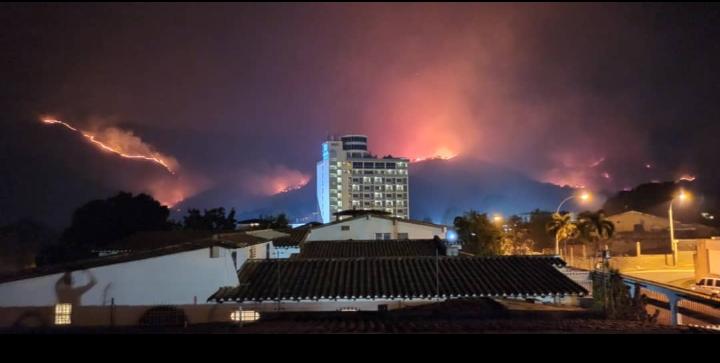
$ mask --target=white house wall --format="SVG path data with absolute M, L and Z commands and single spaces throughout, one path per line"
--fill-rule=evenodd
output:
M 138 305 L 183 304 L 206 303 L 206 299 L 217 290 L 218 286 L 234 286 L 239 283 L 231 255 L 232 250 L 219 248 L 219 257 L 210 259 L 210 247 L 196 250 L 132 261 L 90 268 L 89 270 L 96 278 L 97 284 L 81 297 L 81 305 L 109 305 L 114 297 L 115 305 Z M 20 306 L 49 306 L 57 303 L 55 285 L 64 273 L 57 273 L 43 276 L 8 282 L 0 284 L 0 307 Z M 82 286 L 88 282 L 88 278 L 83 271 L 72 271 L 73 287 Z M 241 266 L 249 256 L 251 247 L 237 249 L 237 268 Z M 254 246 L 257 258 L 265 258 L 267 243 Z
M 439 226 L 438 227 L 422 224 L 418 224 L 396 220 L 394 225 L 392 220 L 381 218 L 358 218 L 344 222 L 313 228 L 310 232 L 306 240 L 307 241 L 348 240 L 346 239 L 361 240 L 367 240 L 376 239 L 376 233 L 391 233 L 391 239 L 397 239 L 399 233 L 407 233 L 409 239 L 431 239 L 436 235 L 444 240 L 446 233 L 446 228 Z M 349 230 L 342 230 L 342 226 L 350 226 Z

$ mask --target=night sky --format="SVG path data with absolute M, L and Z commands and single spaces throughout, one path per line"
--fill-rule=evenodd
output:
M 1 132 L 0 137 L 0 223 L 25 215 L 51 216 L 59 203 L 81 202 L 116 189 L 149 192 L 164 203 L 174 204 L 210 189 L 230 198 L 237 194 L 265 196 L 308 182 L 312 185 L 321 142 L 330 134 L 367 133 L 374 153 L 419 158 L 437 155 L 478 159 L 516 170 L 538 181 L 616 191 L 654 180 L 676 180 L 686 174 L 713 188 L 720 180 L 717 163 L 720 110 L 720 6 L 629 4 L 594 5 L 492 4 L 222 4 L 0 5 Z M 39 122 L 43 117 L 61 120 L 130 152 L 149 152 L 178 162 L 175 176 L 149 162 L 125 159 L 98 149 L 68 129 Z

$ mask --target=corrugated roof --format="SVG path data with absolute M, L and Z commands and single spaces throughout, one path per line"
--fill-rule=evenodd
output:
M 412 256 L 425 256 L 446 255 L 446 249 L 442 240 L 426 239 L 421 240 L 351 240 L 329 241 L 310 241 L 303 244 L 299 257 L 302 258 L 338 258 Z
M 278 248 L 295 247 L 299 246 L 303 242 L 304 242 L 310 230 L 310 227 L 300 227 L 302 228 L 293 229 L 285 232 L 289 234 L 289 236 L 273 239 L 273 246 Z
M 309 300 L 421 298 L 451 297 L 539 296 L 577 294 L 587 294 L 586 290 L 571 280 L 555 267 L 565 265 L 561 259 L 551 256 L 498 256 L 492 257 L 398 257 L 341 259 L 249 260 L 245 263 L 239 273 L 239 286 L 221 288 L 208 299 L 220 302 L 230 300 L 241 301 Z M 436 265 L 440 270 L 436 275 Z

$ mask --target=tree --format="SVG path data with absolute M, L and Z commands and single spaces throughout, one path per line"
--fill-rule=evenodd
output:
M 271 228 L 278 229 L 285 229 L 289 227 L 289 222 L 287 217 L 284 213 L 280 213 L 279 215 L 272 220 L 271 225 L 270 223 Z
M 554 249 L 555 243 L 554 237 L 548 234 L 547 230 L 547 226 L 552 220 L 552 212 L 544 211 L 537 209 L 530 213 L 529 221 L 526 226 L 529 238 L 531 238 L 534 242 L 534 247 L 540 250 L 545 249 Z
M 577 224 L 571 220 L 571 215 L 568 213 L 554 213 L 552 216 L 552 220 L 548 223 L 547 228 L 548 233 L 555 236 L 557 242 L 561 241 L 566 242 L 579 236 L 579 230 Z
M 472 210 L 467 212 L 463 216 L 459 216 L 454 219 L 454 225 L 464 249 L 470 253 L 483 256 L 498 255 L 502 252 L 501 240 L 502 234 L 500 229 L 488 219 L 486 214 L 482 214 Z
M 169 209 L 148 195 L 144 194 L 133 195 L 126 192 L 120 192 L 116 195 L 105 200 L 95 200 L 87 203 L 76 210 L 73 215 L 72 224 L 62 233 L 61 242 L 81 247 L 87 247 L 91 248 L 100 247 L 140 231 L 168 230 L 170 226 L 168 221 Z
M 527 255 L 532 252 L 535 243 L 529 234 L 528 223 L 525 223 L 522 218 L 516 215 L 508 217 L 507 229 L 502 232 L 501 245 L 501 250 L 503 255 Z
M 148 195 L 144 194 L 135 195 L 125 192 L 120 192 L 114 196 L 106 199 L 91 201 L 75 210 L 73 214 L 71 225 L 63 231 L 59 243 L 47 246 L 41 250 L 36 259 L 38 265 L 60 262 L 92 256 L 92 250 L 103 248 L 111 243 L 141 231 L 148 231 L 169 230 L 172 226 L 168 220 L 169 209 Z
M 657 318 L 659 311 L 652 316 L 647 313 L 646 306 L 646 299 L 644 295 L 640 295 L 639 288 L 632 297 L 630 293 L 630 287 L 625 284 L 618 270 L 610 269 L 606 265 L 603 271 L 592 271 L 591 278 L 593 282 L 593 300 L 595 309 L 601 310 L 607 318 L 617 320 L 626 320 L 655 322 Z
M 611 221 L 606 219 L 604 210 L 600 210 L 596 212 L 585 211 L 579 214 L 577 223 L 581 239 L 590 243 L 595 243 L 600 241 L 609 239 L 614 235 L 615 227 Z
M 236 228 L 237 222 L 235 219 L 235 210 L 231 209 L 230 213 L 226 217 L 225 209 L 222 207 L 207 210 L 206 208 L 202 213 L 197 209 L 189 209 L 187 215 L 183 219 L 183 228 L 190 230 L 218 231 L 233 230 Z

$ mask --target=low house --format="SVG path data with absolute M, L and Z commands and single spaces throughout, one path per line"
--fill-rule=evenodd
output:
M 137 248 L 103 257 L 63 264 L 36 268 L 0 278 L 0 326 L 21 324 L 23 319 L 29 318 L 47 323 L 94 325 L 135 325 L 143 313 L 156 306 L 173 305 L 182 310 L 195 312 L 194 323 L 214 319 L 211 315 L 213 307 L 205 304 L 206 297 L 215 291 L 218 284 L 238 284 L 237 270 L 246 260 L 267 258 L 272 243 L 266 239 L 241 233 L 230 233 L 186 242 L 162 245 L 147 239 L 147 247 Z M 221 315 L 220 319 L 229 320 L 229 315 Z M 202 309 L 196 305 L 206 305 Z
M 421 305 L 450 299 L 483 297 L 531 299 L 561 301 L 587 294 L 587 290 L 574 282 L 557 268 L 566 265 L 560 258 L 548 256 L 502 256 L 488 257 L 404 256 L 398 257 L 319 258 L 304 258 L 281 260 L 250 260 L 239 271 L 239 284 L 221 288 L 209 297 L 208 301 L 238 303 L 243 310 L 262 311 L 284 310 L 289 311 L 390 310 L 411 305 Z
M 442 239 L 446 238 L 447 226 L 432 223 L 380 215 L 366 214 L 334 222 L 311 228 L 310 232 L 305 241 L 351 240 L 402 239 L 431 239 L 437 236 Z
M 372 257 L 433 256 L 457 255 L 456 250 L 457 245 L 449 244 L 445 241 L 438 239 L 412 240 L 360 240 L 338 241 L 312 241 L 304 243 L 300 252 L 297 258 L 349 258 Z
M 720 277 L 720 237 L 715 237 L 710 239 L 705 239 L 697 241 L 697 248 L 695 258 L 695 278 L 698 280 L 709 276 L 716 277 Z
M 289 258 L 300 253 L 301 249 L 301 244 L 306 240 L 311 228 L 302 226 L 286 232 L 284 236 L 273 239 L 273 258 Z

